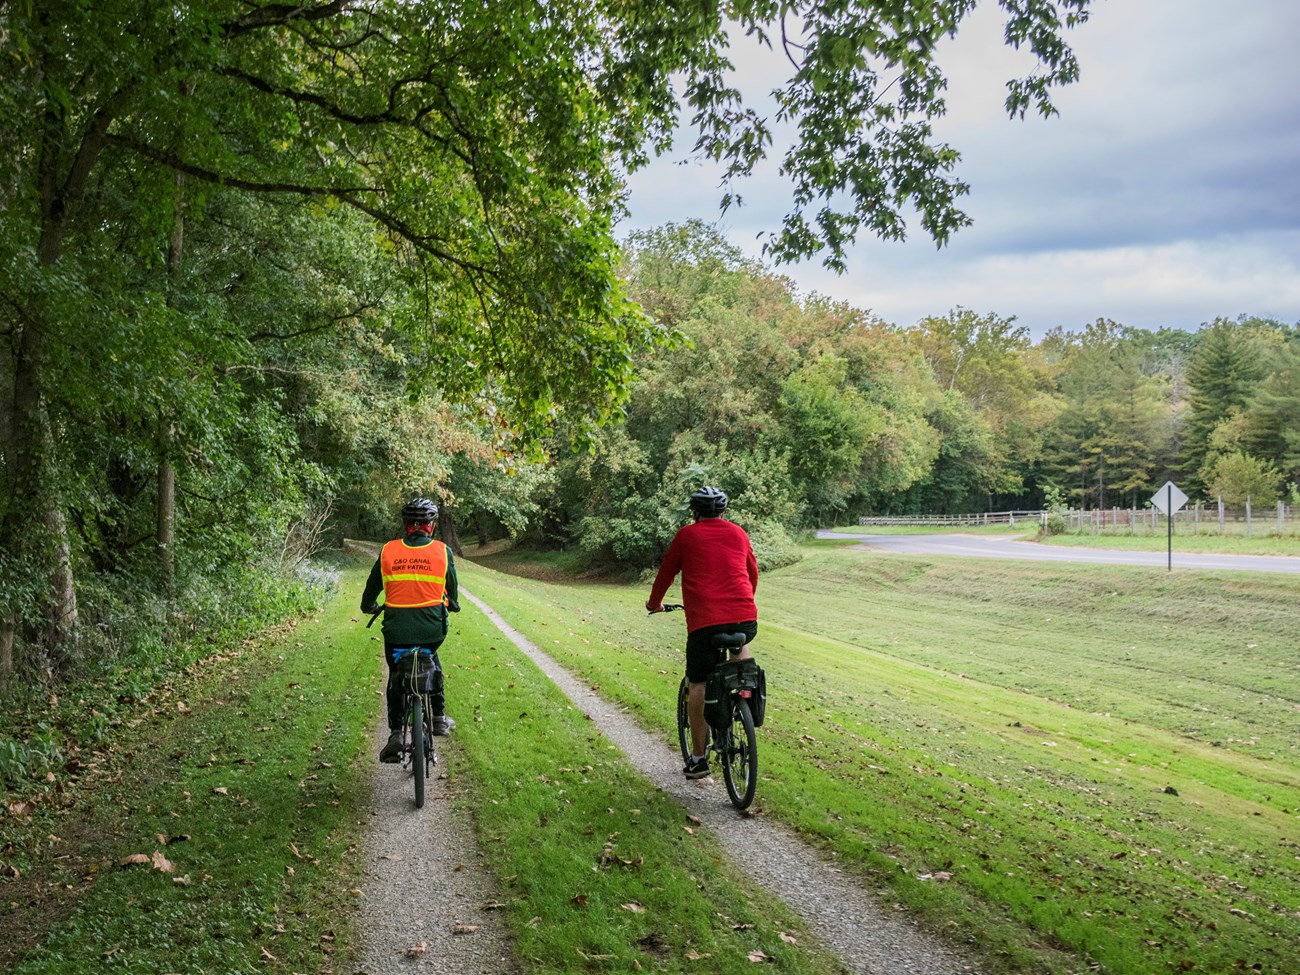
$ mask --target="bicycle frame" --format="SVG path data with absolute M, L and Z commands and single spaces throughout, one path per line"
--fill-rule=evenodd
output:
M 422 808 L 425 800 L 425 781 L 438 761 L 433 741 L 433 716 L 430 695 L 422 683 L 426 669 L 421 665 L 422 659 L 432 665 L 433 651 L 426 647 L 403 647 L 395 649 L 392 675 L 394 679 L 410 664 L 402 678 L 403 696 L 401 727 L 402 765 L 414 773 L 416 808 Z
M 739 672 L 724 687 L 726 720 L 722 724 L 708 727 L 706 734 L 707 749 L 718 756 L 729 796 L 734 806 L 742 811 L 751 804 L 756 790 L 758 761 L 754 717 L 750 706 L 758 685 L 750 686 Z M 688 711 L 689 683 L 684 676 L 679 686 L 678 705 L 678 728 L 679 744 L 684 761 L 689 761 L 692 752 Z M 713 671 L 736 661 L 750 659 L 737 656 L 745 645 L 726 642 L 724 638 L 715 640 L 713 645 L 717 653 Z M 669 612 L 682 608 L 677 604 L 664 604 L 662 611 Z

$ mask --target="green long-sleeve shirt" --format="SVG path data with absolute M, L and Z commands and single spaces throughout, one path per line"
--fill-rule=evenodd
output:
M 448 606 L 439 606 L 385 609 L 382 626 L 385 642 L 392 645 L 438 645 L 446 638 L 448 624 L 447 610 L 459 611 L 458 586 L 453 554 L 448 547 L 445 584 Z M 371 611 L 384 587 L 380 559 L 376 558 L 361 598 L 361 608 L 364 613 Z M 420 533 L 415 533 L 406 537 L 406 544 L 413 547 L 442 543 Z

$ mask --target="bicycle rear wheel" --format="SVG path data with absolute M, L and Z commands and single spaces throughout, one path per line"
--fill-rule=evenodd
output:
M 752 715 L 748 703 L 744 698 L 736 697 L 733 701 L 731 723 L 725 730 L 717 751 L 722 762 L 724 779 L 732 803 L 739 811 L 747 808 L 753 800 L 757 782 L 757 756 L 756 737 Z
M 426 772 L 425 749 L 426 742 L 425 733 L 425 725 L 422 699 L 416 695 L 412 702 L 411 721 L 412 765 L 415 783 L 415 802 L 417 809 L 422 808 L 425 802 L 425 784 Z

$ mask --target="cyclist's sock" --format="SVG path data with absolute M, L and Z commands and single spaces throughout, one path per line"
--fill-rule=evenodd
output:
M 695 762 L 699 762 L 704 760 L 708 755 L 697 755 L 691 754 L 691 760 Z

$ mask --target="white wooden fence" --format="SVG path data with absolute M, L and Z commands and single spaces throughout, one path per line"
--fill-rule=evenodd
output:
M 1247 504 L 1241 508 L 1230 508 L 1220 503 L 1188 505 L 1174 515 L 1174 532 L 1195 534 L 1300 535 L 1300 509 L 1282 502 L 1261 508 Z M 1166 517 L 1155 508 L 1112 508 L 1102 509 L 1072 509 L 1062 512 L 1068 531 L 1103 533 L 1128 532 L 1133 534 L 1164 533 L 1168 530 Z M 1048 516 L 1044 510 L 1019 510 L 951 515 L 867 516 L 858 518 L 859 527 L 907 526 L 922 527 L 1041 524 Z

